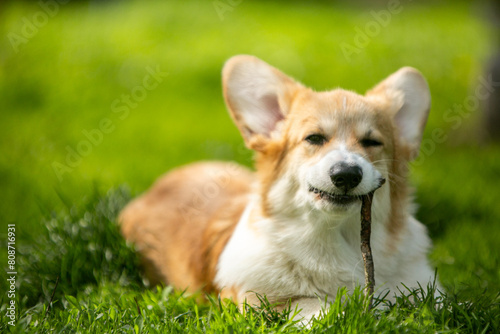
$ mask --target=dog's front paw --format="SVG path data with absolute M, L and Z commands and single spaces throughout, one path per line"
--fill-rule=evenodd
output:
M 315 319 L 319 319 L 323 317 L 325 313 L 325 310 L 328 305 L 325 301 L 317 297 L 304 297 L 299 299 L 295 300 L 291 303 L 291 307 L 290 318 L 295 321 L 297 321 L 296 326 L 304 328 L 311 328 L 312 325 Z

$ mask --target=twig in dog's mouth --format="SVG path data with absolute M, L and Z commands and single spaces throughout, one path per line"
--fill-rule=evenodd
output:
M 362 197 L 361 216 L 361 230 L 360 234 L 361 238 L 361 249 L 364 262 L 365 276 L 365 296 L 368 296 L 369 300 L 368 308 L 371 310 L 375 284 L 374 269 L 374 265 L 370 243 L 371 229 L 371 208 L 375 189 Z M 383 178 L 379 187 L 386 183 Z

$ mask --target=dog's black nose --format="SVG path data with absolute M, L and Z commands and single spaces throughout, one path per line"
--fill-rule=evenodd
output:
M 330 177 L 334 185 L 338 188 L 345 192 L 349 191 L 355 187 L 361 182 L 363 174 L 361 168 L 357 165 L 351 165 L 344 162 L 339 162 L 331 167 L 330 172 Z

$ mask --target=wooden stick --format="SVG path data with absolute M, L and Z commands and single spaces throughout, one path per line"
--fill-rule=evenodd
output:
M 361 246 L 362 256 L 364 261 L 365 277 L 365 291 L 364 289 L 365 296 L 369 296 L 369 302 L 368 309 L 372 309 L 372 303 L 374 291 L 375 284 L 374 269 L 374 264 L 371 249 L 370 243 L 371 227 L 371 208 L 374 192 L 373 191 L 362 197 L 361 216 Z

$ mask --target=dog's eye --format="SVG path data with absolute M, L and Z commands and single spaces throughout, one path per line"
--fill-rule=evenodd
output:
M 314 134 L 307 136 L 305 139 L 307 142 L 313 145 L 322 145 L 327 142 L 327 140 L 325 136 L 318 134 Z
M 372 147 L 381 146 L 384 144 L 381 142 L 373 139 L 365 138 L 360 141 L 360 142 L 363 147 Z

